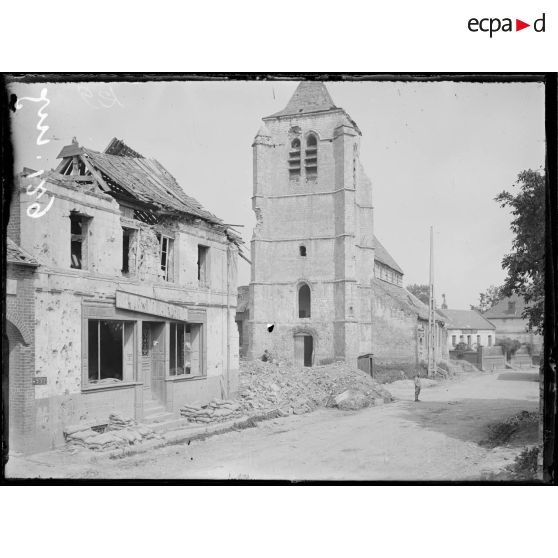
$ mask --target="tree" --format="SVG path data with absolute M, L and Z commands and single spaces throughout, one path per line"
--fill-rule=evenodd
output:
M 507 191 L 502 192 L 494 199 L 503 207 L 509 207 L 514 218 L 511 223 L 510 227 L 515 236 L 512 245 L 512 251 L 502 259 L 502 268 L 508 271 L 502 290 L 502 296 L 510 296 L 514 293 L 524 298 L 526 305 L 523 315 L 528 321 L 528 327 L 538 333 L 542 333 L 543 323 L 544 297 L 544 268 L 545 246 L 544 230 L 545 224 L 545 175 L 537 171 L 527 170 L 519 174 L 515 185 L 519 190 L 515 195 Z
M 495 346 L 502 346 L 506 359 L 508 361 L 512 355 L 521 347 L 521 342 L 516 339 L 512 339 L 508 337 L 496 340 Z
M 428 285 L 420 284 L 407 285 L 406 289 L 420 300 L 427 305 L 429 305 L 429 296 L 430 290 Z
M 470 305 L 471 310 L 475 310 L 481 313 L 483 313 L 494 306 L 497 303 L 504 298 L 502 286 L 497 286 L 491 285 L 486 291 L 479 294 L 479 302 L 477 306 Z

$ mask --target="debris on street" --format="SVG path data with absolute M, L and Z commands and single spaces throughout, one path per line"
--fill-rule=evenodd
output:
M 494 423 L 488 427 L 488 435 L 487 439 L 481 441 L 479 445 L 490 448 L 506 445 L 512 438 L 517 436 L 521 431 L 529 429 L 537 432 L 540 419 L 540 414 L 537 412 L 523 410 L 501 422 Z
M 392 401 L 391 394 L 367 374 L 342 362 L 312 367 L 296 367 L 259 361 L 246 361 L 241 364 L 239 392 L 241 408 L 247 413 L 276 408 L 280 410 L 283 416 L 308 413 L 319 407 L 336 407 L 340 409 L 353 410 Z

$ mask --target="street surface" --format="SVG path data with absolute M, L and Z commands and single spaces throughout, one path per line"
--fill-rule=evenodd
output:
M 52 452 L 27 459 L 17 458 L 8 464 L 7 475 L 41 477 L 165 479 L 279 479 L 302 480 L 478 480 L 511 464 L 523 447 L 537 443 L 536 426 L 512 439 L 506 446 L 491 449 L 478 444 L 488 437 L 488 425 L 502 421 L 521 411 L 538 411 L 539 401 L 538 370 L 507 371 L 467 376 L 422 389 L 420 402 L 414 403 L 414 387 L 410 380 L 386 386 L 398 400 L 394 403 L 353 412 L 324 409 L 305 415 L 292 416 L 259 423 L 257 427 L 216 436 L 186 445 L 176 445 L 121 459 L 101 459 L 96 463 L 81 461 L 78 455 L 69 458 L 65 456 L 63 466 L 57 456 L 63 452 Z

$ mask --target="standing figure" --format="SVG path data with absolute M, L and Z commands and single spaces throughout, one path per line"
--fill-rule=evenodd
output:
M 421 389 L 421 385 L 420 374 L 416 373 L 414 378 L 415 392 L 415 402 L 419 402 L 419 396 Z

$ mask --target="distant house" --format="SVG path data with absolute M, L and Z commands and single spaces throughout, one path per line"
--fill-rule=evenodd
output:
M 490 347 L 494 345 L 496 340 L 496 329 L 494 325 L 477 312 L 473 310 L 455 310 L 444 308 L 438 311 L 448 319 L 447 325 L 448 345 L 451 349 L 455 347 L 460 343 L 464 343 L 472 349 L 477 349 L 479 345 L 486 347 Z
M 483 313 L 484 318 L 495 326 L 496 332 L 499 337 L 508 337 L 512 339 L 516 339 L 525 345 L 531 346 L 533 350 L 531 354 L 539 354 L 542 346 L 542 336 L 536 334 L 528 330 L 528 320 L 522 317 L 524 311 L 526 306 L 524 299 L 516 294 L 512 296 L 504 298 L 487 311 Z

